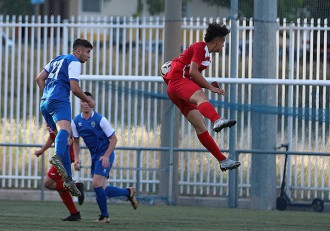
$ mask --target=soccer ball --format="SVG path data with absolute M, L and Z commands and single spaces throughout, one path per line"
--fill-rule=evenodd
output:
M 162 66 L 160 71 L 162 76 L 162 77 L 167 73 L 170 71 L 171 67 L 171 62 L 173 61 L 168 61 L 166 62 L 162 65 Z

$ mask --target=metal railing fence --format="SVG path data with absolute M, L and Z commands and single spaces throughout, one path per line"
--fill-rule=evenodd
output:
M 69 52 L 75 38 L 82 37 L 89 39 L 94 45 L 92 59 L 83 66 L 81 81 L 83 89 L 93 92 L 97 103 L 96 110 L 108 118 L 116 130 L 119 140 L 118 147 L 136 147 L 155 148 L 160 147 L 160 121 L 161 102 L 168 99 L 162 90 L 164 84 L 159 76 L 159 68 L 163 61 L 164 18 L 73 18 L 65 22 L 58 17 L 11 17 L 0 16 L 0 30 L 6 35 L 0 42 L 0 143 L 28 145 L 25 148 L 18 146 L 0 146 L 0 188 L 40 188 L 40 161 L 32 155 L 36 147 L 27 147 L 31 145 L 39 146 L 46 141 L 47 135 L 39 108 L 40 93 L 34 82 L 35 77 L 49 60 L 58 54 Z M 250 150 L 252 133 L 251 120 L 252 112 L 276 114 L 278 120 L 277 143 L 290 143 L 291 151 L 329 153 L 329 95 L 329 53 L 327 21 L 302 19 L 294 23 L 288 23 L 284 20 L 278 20 L 279 28 L 276 35 L 277 59 L 276 63 L 277 71 L 273 80 L 254 79 L 252 75 L 253 47 L 257 45 L 253 43 L 253 19 L 237 20 L 238 30 L 238 79 L 228 78 L 230 66 L 230 42 L 226 43 L 223 52 L 212 56 L 212 67 L 205 72 L 205 76 L 211 80 L 219 80 L 229 96 L 231 83 L 238 85 L 235 104 L 230 97 L 222 98 L 209 95 L 221 115 L 228 116 L 232 110 L 237 111 L 237 150 Z M 214 197 L 227 197 L 229 192 L 228 179 L 227 174 L 219 174 L 218 163 L 208 153 L 194 150 L 202 150 L 193 130 L 184 118 L 180 118 L 179 135 L 179 148 L 186 150 L 179 153 L 179 195 Z M 159 169 L 159 150 L 144 150 L 139 158 L 133 150 L 118 150 L 116 165 L 111 179 L 118 187 L 136 183 L 138 173 L 140 177 L 140 193 L 152 195 L 158 192 L 159 174 L 151 169 Z M 292 189 L 293 199 L 303 199 L 314 193 L 314 189 L 322 193 L 323 199 L 329 199 L 329 161 L 327 157 L 304 156 L 299 159 L 292 159 L 289 165 L 287 186 Z M 202 40 L 208 22 L 213 20 L 224 21 L 230 28 L 231 22 L 225 19 L 194 18 L 182 20 L 182 48 L 195 41 Z M 277 107 L 270 107 L 266 105 L 253 105 L 251 100 L 252 84 L 273 84 L 277 86 Z M 239 197 L 249 197 L 249 181 L 250 163 L 248 155 L 240 158 L 246 165 L 241 169 L 247 172 L 239 177 L 240 192 Z M 219 135 L 211 133 L 223 150 L 227 150 L 229 141 L 228 131 L 224 131 Z M 76 176 L 85 181 L 89 190 L 89 173 L 87 168 Z M 305 167 L 315 163 L 321 166 L 322 172 L 316 172 Z M 73 114 L 79 113 L 79 103 L 72 97 Z M 135 170 L 137 161 L 146 171 L 139 173 Z M 86 167 L 89 163 L 88 152 L 84 151 Z M 211 132 L 212 124 L 206 120 L 207 126 Z M 53 149 L 49 149 L 45 157 L 49 157 Z M 319 176 L 323 183 L 318 185 Z M 45 170 L 50 166 L 45 162 Z

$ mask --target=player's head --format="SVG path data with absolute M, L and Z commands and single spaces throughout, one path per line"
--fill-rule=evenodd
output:
M 89 92 L 87 91 L 83 92 L 86 93 L 84 94 L 88 96 L 92 98 L 90 99 L 93 99 L 93 95 Z
M 84 113 L 88 113 L 92 111 L 94 109 L 90 107 L 87 102 L 86 102 L 82 100 L 80 102 L 82 112 Z M 91 99 L 93 99 L 93 95 L 89 92 L 87 91 L 83 92 L 85 93 L 85 95 Z
M 214 52 L 219 52 L 222 48 L 224 45 L 224 44 L 226 37 L 230 32 L 230 30 L 222 23 L 213 22 L 208 24 L 208 29 L 207 27 L 206 33 L 204 37 L 204 41 L 207 43 L 213 43 L 214 47 L 215 48 L 211 51 Z
M 76 56 L 81 63 L 85 63 L 90 57 L 90 53 L 93 48 L 93 46 L 88 40 L 79 38 L 75 40 L 73 46 L 73 52 L 74 56 Z

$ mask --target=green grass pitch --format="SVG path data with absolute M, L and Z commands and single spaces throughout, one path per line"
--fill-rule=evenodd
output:
M 56 230 L 76 231 L 107 230 L 151 231 L 167 230 L 172 231 L 176 230 L 183 231 L 217 230 L 236 231 L 240 230 L 245 231 L 251 230 L 270 231 L 323 231 L 330 230 L 330 224 L 329 213 L 321 213 L 302 211 L 267 211 L 243 209 L 231 209 L 225 208 L 203 207 L 173 206 L 141 204 L 137 210 L 133 210 L 129 203 L 114 203 L 108 202 L 108 208 L 110 212 L 111 223 L 107 224 L 96 224 L 92 222 L 98 217 L 98 208 L 96 204 L 92 202 L 85 203 L 79 207 L 82 217 L 82 221 L 70 222 L 66 222 L 59 220 L 69 215 L 62 202 L 38 202 L 16 201 L 0 201 L 0 230 L 8 231 L 15 230 L 21 231 Z

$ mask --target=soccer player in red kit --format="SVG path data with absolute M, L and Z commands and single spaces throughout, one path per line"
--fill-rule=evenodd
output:
M 71 215 L 61 220 L 66 221 L 76 221 L 81 220 L 81 215 L 74 202 L 71 194 L 63 185 L 63 179 L 54 166 L 51 167 L 45 177 L 44 182 L 45 187 L 51 190 L 57 190 L 63 202 L 69 211 Z M 34 155 L 38 157 L 41 155 L 54 143 L 56 135 L 49 127 L 46 123 L 48 133 L 49 131 L 49 136 L 46 142 L 43 147 L 35 151 Z M 78 198 L 79 203 L 81 206 L 84 200 L 83 185 L 82 183 L 75 183 L 77 187 L 81 194 Z M 70 152 L 71 162 L 74 163 L 74 157 L 72 145 L 70 147 Z
M 208 132 L 203 120 L 203 115 L 214 123 L 213 131 L 218 132 L 224 128 L 234 126 L 237 121 L 225 119 L 218 114 L 213 106 L 210 102 L 206 94 L 201 88 L 207 89 L 219 95 L 224 95 L 225 91 L 219 87 L 217 82 L 210 83 L 203 77 L 202 72 L 211 64 L 210 54 L 220 52 L 224 45 L 226 37 L 230 32 L 225 25 L 221 23 L 214 22 L 209 24 L 204 37 L 204 41 L 197 42 L 190 45 L 179 57 L 172 60 L 170 70 L 166 73 L 162 72 L 164 80 L 168 86 L 167 93 L 171 101 L 180 109 L 181 113 L 185 116 L 195 129 L 199 140 L 204 147 L 211 152 L 216 159 L 220 162 L 220 167 L 222 171 L 231 170 L 240 166 L 240 162 L 231 160 L 223 155 L 215 142 Z

